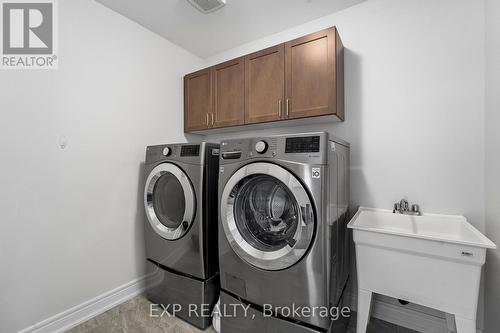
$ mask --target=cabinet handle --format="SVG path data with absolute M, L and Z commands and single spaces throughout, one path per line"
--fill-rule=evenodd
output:
M 288 119 L 289 115 L 289 100 L 287 97 L 286 102 L 286 116 Z
M 281 98 L 278 102 L 278 113 L 280 119 L 282 115 L 282 101 Z
M 213 127 L 214 125 L 214 113 L 211 113 L 211 123 Z
M 209 113 L 207 113 L 206 116 L 206 126 L 209 127 Z

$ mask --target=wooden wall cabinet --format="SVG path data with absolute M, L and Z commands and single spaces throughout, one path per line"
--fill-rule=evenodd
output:
M 214 96 L 213 119 L 210 127 L 222 127 L 240 125 L 244 124 L 245 81 L 244 74 L 244 58 L 239 58 L 214 66 L 213 71 Z
M 245 124 L 257 123 L 278 120 L 282 119 L 282 111 L 284 99 L 284 45 L 282 44 L 245 56 Z
M 328 29 L 285 43 L 285 57 L 286 115 L 289 119 L 333 114 L 343 120 L 344 116 L 343 107 L 343 54 L 337 54 L 336 50 L 344 51 L 336 29 Z M 338 98 L 342 99 L 337 103 Z
M 185 132 L 189 132 L 199 130 L 203 130 L 208 128 L 210 121 L 210 116 L 213 110 L 213 103 L 212 99 L 213 95 L 212 86 L 212 69 L 205 69 L 186 75 L 184 78 L 184 126 Z
M 186 132 L 248 124 L 252 124 L 275 121 L 329 115 L 340 121 L 344 121 L 344 71 L 343 46 L 336 28 L 332 27 L 282 44 L 259 51 L 185 76 L 185 128 Z

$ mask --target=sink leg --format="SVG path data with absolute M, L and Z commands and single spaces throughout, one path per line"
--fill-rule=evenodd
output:
M 445 313 L 445 315 L 447 327 L 448 332 L 456 332 L 455 318 L 453 314 L 447 313 Z
M 361 289 L 358 290 L 357 322 L 357 326 L 356 333 L 366 333 L 368 322 L 370 317 L 371 307 L 372 296 L 372 292 Z
M 456 329 L 457 333 L 476 333 L 476 320 L 474 319 L 466 319 L 455 315 Z

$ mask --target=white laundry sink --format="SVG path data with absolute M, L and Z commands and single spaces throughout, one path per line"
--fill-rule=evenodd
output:
M 476 332 L 476 317 L 481 269 L 485 259 L 487 248 L 496 248 L 496 245 L 477 230 L 462 216 L 427 214 L 419 216 L 396 214 L 389 210 L 375 209 L 361 207 L 347 226 L 352 229 L 355 244 L 358 279 L 358 333 L 365 333 L 369 317 L 372 293 L 382 294 L 440 310 L 447 313 L 448 328 L 454 329 L 455 322 L 457 333 L 469 333 Z

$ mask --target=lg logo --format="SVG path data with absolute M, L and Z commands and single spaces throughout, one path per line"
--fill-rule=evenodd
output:
M 29 3 L 5 2 L 3 5 L 3 54 L 51 54 L 53 51 L 53 3 Z
M 312 178 L 321 178 L 321 169 L 319 168 L 312 168 Z

